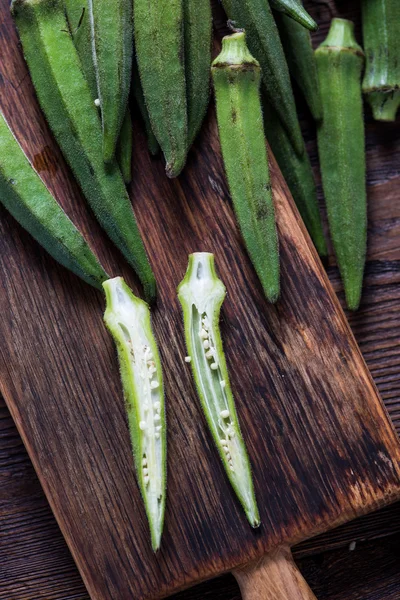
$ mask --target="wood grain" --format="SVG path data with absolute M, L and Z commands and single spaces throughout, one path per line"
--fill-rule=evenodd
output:
M 62 383 L 64 391 L 70 392 L 69 387 L 63 379 L 67 379 L 71 365 L 71 359 L 68 355 L 67 351 L 70 343 L 73 350 L 73 356 L 76 362 L 79 366 L 79 360 L 83 360 L 85 368 L 92 367 L 97 363 L 100 354 L 102 361 L 99 368 L 105 367 L 110 376 L 110 368 L 105 364 L 107 361 L 114 361 L 114 371 L 111 375 L 108 381 L 104 375 L 100 378 L 100 382 L 95 381 L 97 373 L 93 375 L 90 382 L 93 386 L 93 389 L 100 391 L 98 397 L 101 402 L 101 411 L 96 401 L 96 393 L 91 393 L 85 400 L 83 408 L 86 408 L 86 401 L 88 403 L 92 419 L 100 422 L 107 419 L 110 423 L 111 434 L 109 431 L 103 432 L 109 444 L 114 439 L 115 433 L 120 434 L 124 441 L 124 448 L 118 448 L 118 458 L 122 458 L 122 464 L 125 469 L 129 470 L 129 454 L 127 450 L 128 446 L 126 436 L 124 432 L 124 423 L 122 409 L 116 416 L 109 406 L 110 397 L 103 392 L 110 387 L 110 380 L 113 380 L 113 388 L 110 392 L 116 405 L 116 410 L 118 410 L 120 399 L 117 379 L 115 377 L 115 360 L 113 357 L 113 351 L 110 343 L 102 332 L 102 327 L 100 317 L 101 309 L 101 300 L 97 297 L 95 293 L 92 293 L 82 286 L 79 286 L 73 277 L 59 272 L 56 266 L 48 258 L 44 256 L 22 231 L 19 230 L 12 221 L 5 216 L 4 221 L 9 232 L 7 235 L 13 235 L 13 239 L 11 243 L 8 239 L 3 246 L 3 256 L 14 257 L 11 262 L 12 271 L 7 280 L 12 282 L 19 281 L 18 285 L 10 287 L 13 294 L 18 295 L 18 301 L 14 300 L 13 306 L 18 306 L 21 301 L 20 292 L 23 291 L 23 296 L 25 300 L 24 304 L 27 309 L 31 311 L 31 302 L 34 301 L 40 302 L 34 314 L 40 319 L 41 311 L 48 313 L 50 309 L 54 310 L 53 315 L 54 320 L 52 334 L 49 341 L 52 342 L 51 350 L 50 354 L 56 351 L 55 346 L 61 344 L 62 357 L 65 362 L 63 365 L 56 364 L 57 362 L 54 356 L 46 356 L 49 362 L 45 368 L 54 367 L 54 373 L 58 381 L 45 383 L 33 380 L 35 385 L 28 386 L 27 382 L 31 383 L 31 380 L 26 378 L 26 374 L 30 374 L 37 373 L 37 379 L 43 376 L 44 370 L 41 364 L 41 359 L 34 356 L 35 351 L 41 350 L 41 346 L 46 347 L 47 338 L 41 330 L 40 323 L 35 325 L 27 334 L 24 328 L 27 323 L 28 317 L 25 318 L 16 311 L 17 321 L 13 323 L 16 335 L 16 337 L 13 341 L 13 347 L 6 350 L 9 353 L 6 358 L 11 358 L 12 363 L 8 365 L 8 379 L 12 377 L 17 381 L 11 382 L 14 384 L 11 389 L 15 396 L 21 398 L 25 395 L 29 398 L 30 402 L 27 408 L 27 412 L 24 417 L 19 410 L 18 414 L 21 418 L 19 426 L 25 430 L 31 430 L 32 425 L 29 421 L 29 416 L 32 415 L 37 419 L 38 406 L 40 406 L 40 400 L 39 393 L 43 393 L 43 401 L 45 405 L 49 403 L 49 407 L 53 412 L 59 410 L 62 416 L 66 415 L 67 419 L 66 425 L 69 427 L 68 431 L 72 431 L 72 422 L 76 417 L 71 410 L 72 405 L 63 406 L 60 401 L 60 406 L 54 406 L 55 403 L 48 402 L 53 398 L 51 392 L 57 392 L 55 397 L 69 401 L 68 394 L 60 396 L 58 384 Z M 243 251 L 241 247 L 235 231 L 231 211 L 230 213 L 229 201 L 223 181 L 222 174 L 217 158 L 217 150 L 213 141 L 215 132 L 213 129 L 214 125 L 210 121 L 208 135 L 204 135 L 198 150 L 191 158 L 191 163 L 189 167 L 187 177 L 178 183 L 171 184 L 163 180 L 162 175 L 162 166 L 157 163 L 151 163 L 141 162 L 137 164 L 137 170 L 142 172 L 137 174 L 137 182 L 142 176 L 142 182 L 137 189 L 132 189 L 135 205 L 138 203 L 137 211 L 140 218 L 141 214 L 139 211 L 144 211 L 143 216 L 142 227 L 146 226 L 149 229 L 151 225 L 155 224 L 155 232 L 157 232 L 157 224 L 153 222 L 154 215 L 148 215 L 148 204 L 156 211 L 159 211 L 157 218 L 164 216 L 170 226 L 170 230 L 175 230 L 177 234 L 180 233 L 179 241 L 183 243 L 176 244 L 178 248 L 169 246 L 169 238 L 173 239 L 173 237 L 159 234 L 164 246 L 166 245 L 169 251 L 167 255 L 169 259 L 175 259 L 175 254 L 179 254 L 176 258 L 183 264 L 176 265 L 173 260 L 170 261 L 176 271 L 173 273 L 177 283 L 183 272 L 186 260 L 185 254 L 188 249 L 189 242 L 185 237 L 185 223 L 192 226 L 195 231 L 197 240 L 204 240 L 209 243 L 216 239 L 222 233 L 222 229 L 227 230 L 232 239 L 224 237 L 224 244 L 232 246 L 235 253 L 243 258 Z M 45 164 L 50 161 L 53 165 L 53 174 L 44 171 L 43 174 L 46 178 L 47 182 L 53 185 L 59 198 L 61 197 L 65 207 L 66 207 L 80 225 L 85 227 L 85 229 L 96 243 L 96 248 L 101 248 L 104 253 L 104 257 L 110 264 L 114 266 L 114 273 L 119 260 L 119 257 L 113 252 L 108 250 L 107 244 L 102 243 L 103 239 L 99 231 L 97 231 L 95 223 L 88 216 L 84 208 L 83 203 L 76 202 L 72 207 L 70 203 L 72 198 L 80 198 L 76 193 L 76 187 L 66 184 L 65 174 L 67 171 L 61 160 L 57 154 L 52 141 L 48 139 L 45 145 L 50 149 L 46 151 L 46 159 Z M 240 348 L 240 329 L 238 326 L 238 318 L 234 324 L 237 333 L 230 331 L 232 325 L 231 321 L 237 316 L 236 312 L 238 307 L 234 297 L 240 297 L 245 303 L 247 297 L 251 298 L 249 305 L 251 306 L 262 301 L 259 291 L 254 292 L 251 288 L 256 285 L 254 276 L 247 266 L 244 273 L 233 271 L 231 280 L 229 278 L 232 298 L 230 306 L 228 305 L 229 310 L 226 314 L 226 328 L 227 344 L 229 339 L 230 349 L 227 347 L 228 357 L 231 357 L 232 365 L 235 365 L 235 348 L 239 355 L 236 360 L 246 358 L 248 353 L 246 348 Z M 213 453 L 208 440 L 204 433 L 202 422 L 198 426 L 199 420 L 199 415 L 196 411 L 196 406 L 194 403 L 189 409 L 189 414 L 196 423 L 196 428 L 191 432 L 192 436 L 188 438 L 189 442 L 192 446 L 188 458 L 195 462 L 204 461 L 204 449 L 206 452 L 206 464 L 199 465 L 199 470 L 203 470 L 204 476 L 204 481 L 208 481 L 206 475 L 212 472 L 215 486 L 210 492 L 216 496 L 226 485 L 221 474 L 218 470 L 218 464 Z M 14 102 L 14 106 L 9 106 L 10 113 L 13 110 L 14 118 L 14 122 L 19 129 L 21 135 L 34 145 L 27 148 L 34 154 L 43 154 L 42 144 L 47 140 L 45 133 L 42 138 L 29 140 L 34 135 L 30 130 L 26 132 L 26 123 L 18 122 L 22 120 L 15 113 L 15 105 L 22 115 L 23 113 L 24 102 L 28 102 L 28 106 L 32 106 L 32 110 L 36 114 L 37 109 L 32 103 L 30 97 L 31 89 L 25 91 L 14 82 L 15 87 L 18 88 L 19 92 L 22 96 L 21 100 L 10 95 L 10 99 L 6 102 Z M 278 314 L 268 312 L 266 316 L 258 317 L 258 323 L 266 323 L 269 329 L 268 352 L 272 352 L 269 346 L 272 346 L 275 354 L 267 360 L 265 363 L 274 367 L 274 374 L 277 373 L 276 369 L 277 365 L 281 367 L 286 361 L 279 354 L 276 347 L 276 340 L 271 341 L 272 336 L 271 332 L 276 336 L 278 331 L 280 335 L 281 322 L 285 317 L 286 312 L 289 308 L 287 304 L 283 304 L 279 309 Z M 183 197 L 183 192 L 191 192 L 186 194 L 188 198 L 199 197 L 203 203 L 206 195 L 207 199 L 213 195 L 223 204 L 223 213 L 216 215 L 212 210 L 213 207 L 205 206 L 198 207 L 190 205 L 189 208 Z M 143 191 L 144 186 L 143 181 L 143 169 L 145 174 L 150 170 L 156 173 L 160 183 L 161 191 L 149 190 Z M 310 358 L 308 353 L 306 344 L 302 335 L 300 335 L 300 348 L 293 350 L 290 346 L 289 348 L 292 353 L 291 358 L 296 366 L 299 361 L 305 361 Z M 290 448 L 293 453 L 301 441 L 295 437 L 294 440 L 290 437 L 294 434 L 288 426 L 293 424 L 294 418 L 288 419 L 289 414 L 284 423 L 286 430 L 278 440 L 281 443 L 285 443 L 288 437 L 290 440 Z M 171 386 L 171 390 L 175 389 L 179 390 L 183 398 L 187 395 L 187 389 L 191 389 L 191 383 L 189 378 L 185 376 L 183 368 L 182 371 L 175 376 L 184 378 L 184 382 L 177 386 L 172 375 L 170 380 Z M 55 496 L 60 505 L 65 506 L 65 498 L 60 494 L 55 492 L 51 487 L 52 484 L 56 488 L 56 482 L 54 476 L 52 478 L 50 472 L 49 477 L 49 482 L 42 478 L 46 489 L 51 496 Z M 289 258 L 295 262 L 298 261 L 298 265 L 302 271 L 304 268 L 304 256 L 298 257 L 299 251 L 295 244 L 293 247 L 285 248 L 286 253 L 285 260 L 288 261 L 288 255 L 294 252 Z M 170 319 L 171 326 L 164 335 L 164 339 L 176 339 L 170 335 L 173 332 L 179 332 L 179 315 L 175 310 Z M 173 413 L 173 421 L 176 435 L 180 434 L 180 424 L 183 421 L 176 417 L 188 416 L 188 407 L 186 406 L 176 407 L 176 411 L 179 407 L 181 412 Z M 255 374 L 256 378 L 252 387 L 252 394 L 256 393 L 257 397 L 261 397 L 263 392 L 261 383 L 264 375 L 256 370 Z M 246 424 L 251 422 L 254 416 L 260 418 L 259 411 L 255 411 L 255 414 L 248 414 L 246 419 L 246 413 L 251 413 L 250 408 L 244 405 L 246 404 L 241 401 L 241 412 L 244 416 Z M 36 446 L 30 450 L 39 453 L 44 451 L 43 448 L 47 451 L 48 440 L 42 438 L 36 442 Z M 228 253 L 228 248 L 224 248 L 220 251 L 226 257 L 224 263 L 225 269 L 220 268 L 220 271 L 226 282 L 227 280 L 225 274 L 227 271 L 226 267 L 230 265 L 230 257 Z M 16 376 L 17 360 L 22 360 L 23 357 L 32 364 L 24 365 L 23 373 L 24 377 Z M 94 333 L 97 346 L 94 352 L 91 343 L 93 342 L 92 338 L 88 339 L 81 339 L 85 334 L 87 324 Z M 28 292 L 26 284 L 21 284 L 24 280 L 24 275 L 27 279 L 28 275 L 30 280 L 35 277 L 34 289 L 31 292 L 31 296 L 28 303 Z M 74 322 L 78 324 L 78 328 L 80 332 L 80 336 L 77 340 L 69 330 Z M 223 506 L 231 506 L 229 500 L 232 500 L 229 494 L 228 488 L 226 486 L 226 493 L 223 493 L 224 499 Z M 290 215 L 284 215 L 285 219 L 292 223 L 292 229 L 297 230 L 296 218 Z M 56 457 L 61 461 L 66 449 L 58 446 L 60 445 L 55 443 L 54 447 L 55 453 L 61 452 L 61 457 Z M 272 411 L 277 406 L 276 412 L 279 417 L 279 412 L 282 408 L 277 400 L 273 398 Z M 72 302 L 72 298 L 76 299 L 77 307 L 69 307 L 67 313 L 63 312 L 64 304 L 68 306 Z M 169 274 L 170 271 L 165 269 L 165 262 L 158 267 L 158 273 Z M 266 353 L 265 348 L 261 348 L 260 340 L 255 340 L 256 344 L 256 349 L 259 348 L 263 351 L 259 354 L 264 357 Z M 251 443 L 252 449 L 252 455 L 258 454 L 259 449 L 255 441 Z M 327 304 L 327 311 L 336 310 L 335 301 L 330 303 L 328 299 Z M 178 462 L 178 473 L 174 472 L 176 477 L 175 486 L 180 474 L 184 474 L 182 467 Z M 106 357 L 102 354 L 101 349 L 104 342 L 106 340 L 108 352 Z M 81 440 L 85 433 L 81 424 L 78 431 L 78 439 Z M 195 175 L 200 170 L 204 175 L 204 180 L 199 182 Z M 78 474 L 74 473 L 72 474 L 68 473 L 71 480 L 79 482 Z M 104 465 L 101 463 L 95 466 L 93 475 L 100 473 L 100 467 Z M 134 488 L 127 475 L 125 475 L 127 481 L 125 486 L 129 489 Z M 338 504 L 342 507 L 346 502 L 346 496 L 339 498 Z M 298 303 L 298 293 L 294 289 L 293 304 Z M 81 344 L 87 353 L 87 356 L 82 357 L 80 352 Z M 144 526 L 143 536 L 142 539 L 145 544 L 147 540 L 147 533 Z M 261 551 L 262 545 L 260 542 L 253 551 L 256 553 Z M 240 511 L 235 510 L 236 519 L 240 522 L 241 518 Z M 140 504 L 137 497 L 137 490 L 134 489 L 136 500 L 137 508 L 140 509 Z M 356 455 L 357 461 L 367 449 L 364 447 L 361 452 Z M 311 515 L 313 507 L 312 506 L 306 514 L 306 518 L 311 519 Z M 166 293 L 166 298 L 170 293 L 172 296 L 174 287 L 171 286 Z M 289 525 L 301 528 L 301 524 L 292 521 Z M 213 156 L 214 163 L 213 168 L 208 164 L 210 160 L 209 156 Z M 84 451 L 90 455 L 91 446 L 87 444 Z M 245 276 L 249 279 L 250 285 L 246 288 L 244 282 Z M 178 220 L 183 219 L 184 223 L 171 223 L 172 219 Z M 65 431 L 55 432 L 60 434 L 60 439 L 65 438 Z M 180 399 L 174 395 L 172 399 L 174 403 L 179 403 Z M 9 269 L 11 265 L 2 263 L 2 269 Z M 311 324 L 307 323 L 307 328 L 315 329 L 315 323 Z M 112 450 L 108 446 L 106 459 L 109 459 L 108 453 L 112 455 Z M 323 517 L 327 520 L 332 519 L 332 514 L 328 514 Z M 24 264 L 25 257 L 25 271 L 21 271 L 19 265 Z M 289 390 L 293 397 L 298 396 L 290 388 L 289 384 Z M 14 344 L 17 344 L 17 354 L 13 353 Z M 211 566 L 215 569 L 218 569 L 218 561 Z M 44 296 L 43 292 L 44 288 L 51 297 Z M 337 344 L 341 344 L 341 336 L 334 342 Z M 138 146 L 143 145 L 143 140 L 139 138 L 138 142 Z M 51 339 L 56 334 L 58 343 L 54 344 L 54 339 Z M 240 313 L 242 318 L 249 318 L 249 315 Z M 286 270 L 287 276 L 293 277 L 292 273 Z M 382 492 L 374 489 L 374 494 L 378 495 Z M 273 448 L 272 443 L 268 454 L 271 455 Z M 157 323 L 161 324 L 161 317 L 157 317 Z M 174 366 L 176 367 L 176 354 L 172 357 L 175 362 Z M 158 206 L 165 201 L 168 206 Z M 198 444 L 198 434 L 203 437 Z M 65 420 L 61 417 L 62 424 L 64 428 Z M 45 425 L 51 428 L 46 418 Z M 360 367 L 360 361 L 356 361 L 358 369 Z M 240 381 L 236 383 L 240 392 Z M 67 502 L 71 502 L 75 499 L 67 498 Z M 61 185 L 65 193 L 60 193 Z M 31 254 L 28 262 L 26 254 Z M 91 314 L 96 310 L 96 318 Z M 162 331 L 157 324 L 157 332 Z M 32 343 L 32 339 L 35 339 L 36 347 Z M 297 322 L 301 315 L 296 314 Z M 283 451 L 279 454 L 285 455 L 287 451 Z M 45 131 L 45 126 L 41 125 L 39 132 L 43 126 L 44 133 Z M 16 60 L 15 51 L 12 60 Z M 83 386 L 80 390 L 83 398 Z M 378 421 L 382 419 L 382 415 L 378 416 Z M 76 314 L 78 307 L 80 311 L 79 315 Z M 142 528 L 143 526 L 143 517 L 141 514 Z M 29 79 L 25 82 L 29 87 Z M 20 67 L 22 70 L 23 64 L 21 61 Z M 0 101 L 3 103 L 3 93 Z M 288 327 L 283 331 L 288 333 Z M 364 417 L 370 417 L 370 415 L 361 415 Z M 35 463 L 40 465 L 40 459 Z M 232 368 L 233 373 L 238 369 Z M 241 395 L 239 392 L 238 397 L 238 402 Z M 41 412 L 40 417 L 45 420 Z M 220 506 L 218 497 L 218 502 L 216 507 Z M 15 257 L 18 253 L 18 262 Z M 146 201 L 146 205 L 142 206 L 144 201 Z M 340 332 L 343 336 L 343 331 L 341 328 Z M 205 222 L 200 222 L 202 217 Z M 283 244 L 287 243 L 286 237 Z M 290 286 L 288 291 L 293 291 Z M 296 327 L 293 322 L 291 327 Z M 351 349 L 346 350 L 351 354 Z M 11 50 L 14 46 L 10 46 L 10 54 Z M 58 169 L 55 175 L 54 169 Z M 215 194 L 211 194 L 214 188 Z M 157 239 L 157 233 L 153 234 Z M 308 258 L 308 250 L 305 250 Z M 321 402 L 327 402 L 326 398 Z M 189 454 L 185 452 L 185 458 Z M 82 527 L 82 521 L 78 525 Z M 249 532 L 245 531 L 245 537 Z M 22 328 L 23 332 L 17 330 Z M 195 228 L 193 225 L 196 219 Z M 291 376 L 295 377 L 292 371 Z M 279 476 L 276 481 L 279 483 Z M 186 567 L 186 560 L 183 565 Z M 39 127 L 36 123 L 34 127 Z M 176 195 L 175 200 L 172 195 Z M 185 210 L 181 210 L 183 205 Z M 256 299 L 250 297 L 254 295 Z M 160 310 L 165 310 L 162 306 Z M 80 314 L 83 309 L 84 314 Z M 329 329 L 328 324 L 325 329 Z M 313 360 L 310 365 L 314 365 Z M 348 447 L 344 449 L 348 452 Z M 89 469 L 93 469 L 92 464 Z M 257 470 L 261 470 L 259 465 Z M 93 540 L 88 540 L 89 544 Z M 203 572 L 199 574 L 203 577 Z M 310 291 L 306 288 L 305 292 Z M 83 299 L 85 302 L 82 307 Z M 57 353 L 60 349 L 61 348 L 57 348 Z M 363 509 L 368 508 L 364 505 Z M 242 292 L 245 287 L 245 293 Z M 366 463 L 364 459 L 364 468 Z M 224 569 L 230 567 L 227 565 Z M 343 366 L 340 370 L 342 373 Z M 78 374 L 82 371 L 79 369 Z M 12 31 L 8 35 L 12 35 Z M 8 256 L 5 252 L 9 252 Z M 180 272 L 178 278 L 178 270 Z M 311 293 L 310 299 L 313 297 Z M 175 337 L 180 338 L 176 334 Z M 278 358 L 274 355 L 278 354 Z M 245 369 L 248 373 L 249 369 Z M 343 389 L 342 394 L 345 395 Z M 78 523 L 74 523 L 76 527 Z M 1 214 L 3 223 L 3 213 L 2 216 Z M 314 268 L 319 268 L 314 265 Z M 195 398 L 192 398 L 193 403 Z M 132 503 L 127 505 L 132 506 Z M 20 382 L 18 385 L 18 378 Z M 77 392 L 75 387 L 75 394 Z M 356 433 L 352 431 L 353 435 Z M 83 515 L 87 518 L 89 516 Z M 302 524 L 306 527 L 308 525 Z

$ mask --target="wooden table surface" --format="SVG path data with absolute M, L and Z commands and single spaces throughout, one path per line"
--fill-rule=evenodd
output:
M 393 124 L 377 124 L 372 121 L 370 113 L 366 110 L 369 211 L 369 247 L 363 300 L 359 312 L 349 317 L 352 328 L 395 426 L 400 433 L 400 189 L 400 121 Z M 88 600 L 88 596 L 45 498 L 32 466 L 3 400 L 0 397 L 0 600 Z M 319 600 L 397 600 L 400 596 L 400 503 L 302 544 L 294 550 L 296 559 Z M 175 596 L 176 600 L 195 600 L 199 599 L 232 600 L 241 598 L 234 579 L 227 576 L 204 584 Z M 340 3 L 333 10 L 333 3 L 306 2 L 306 6 L 322 26 L 315 37 L 316 42 L 325 37 L 331 13 L 351 18 L 358 24 L 357 32 L 360 39 L 358 4 L 357 0 Z M 307 144 L 320 188 L 314 129 L 300 100 Z M 328 268 L 330 278 L 341 299 L 343 295 L 334 259 L 331 255 Z M 2 42 L 0 23 L 0 47 Z

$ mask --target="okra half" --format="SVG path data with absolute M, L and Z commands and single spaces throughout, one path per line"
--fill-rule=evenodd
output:
M 222 38 L 222 51 L 212 64 L 212 75 L 215 92 L 218 126 L 224 165 L 234 208 L 247 250 L 261 283 L 267 299 L 274 303 L 279 297 L 280 283 L 279 252 L 273 200 L 263 125 L 263 120 L 259 92 L 261 73 L 259 64 L 250 53 L 246 45 L 246 37 L 244 31 Z
M 143 92 L 153 131 L 163 152 L 166 162 L 166 172 L 169 177 L 175 177 L 180 173 L 185 164 L 187 152 L 187 107 L 184 53 L 183 16 L 183 0 L 134 0 L 134 34 L 137 60 Z
M 185 55 L 185 65 L 187 100 L 188 122 L 188 148 L 190 147 L 199 131 L 208 106 L 210 91 L 210 75 L 212 28 L 212 17 L 210 0 L 183 0 Z
M 324 115 L 323 121 L 318 127 L 318 145 L 323 187 L 325 195 L 329 224 L 334 248 L 343 282 L 348 309 L 355 310 L 359 307 L 366 253 L 367 220 L 365 140 L 361 86 L 361 77 L 364 61 L 364 53 L 355 40 L 353 23 L 343 19 L 333 19 L 327 38 L 316 51 L 316 57 Z
M 80 60 L 69 32 L 62 0 L 13 0 L 12 12 L 17 25 L 24 53 L 40 104 L 53 133 L 85 196 L 100 224 L 136 271 L 143 285 L 147 299 L 155 298 L 155 280 L 140 235 L 128 195 L 116 161 L 104 166 L 102 148 L 102 131 L 99 116 L 81 66 Z
M 151 327 L 149 307 L 145 302 L 135 296 L 120 276 L 104 282 L 103 286 L 106 297 L 105 323 L 115 342 L 118 355 L 122 385 L 138 484 L 142 495 L 150 528 L 152 547 L 155 552 L 160 546 L 164 520 L 166 493 L 166 424 L 163 383 L 161 364 L 157 346 Z
M 270 3 L 273 9 L 286 15 L 290 18 L 298 23 L 305 28 L 312 31 L 316 31 L 318 29 L 318 25 L 314 20 L 304 8 L 302 4 L 301 0 L 269 0 Z
M 32 166 L 10 129 L 3 115 L 0 110 L 0 201 L 12 215 L 39 243 L 54 259 L 90 284 L 101 289 L 102 284 L 108 277 L 83 237 L 62 209 Z
M 372 109 L 374 119 L 385 121 L 394 121 L 400 104 L 400 4 L 398 0 L 361 0 L 362 14 L 363 41 L 366 57 L 366 67 L 362 85 L 363 92 Z
M 264 89 L 269 101 L 277 112 L 297 153 L 301 154 L 303 150 L 303 141 L 296 110 L 289 72 L 279 34 L 275 21 L 267 0 L 221 0 L 228 16 L 234 23 L 236 27 L 244 28 L 247 35 L 247 41 L 250 52 L 259 62 L 262 70 L 262 80 Z
M 132 1 L 122 0 L 88 0 L 88 5 L 91 28 L 92 49 L 102 118 L 103 136 L 103 157 L 106 162 L 111 162 L 114 156 L 119 135 L 126 112 L 131 78 L 133 47 L 133 13 Z
M 220 310 L 226 293 L 224 285 L 215 272 L 214 255 L 207 253 L 195 253 L 189 256 L 189 264 L 184 278 L 178 288 L 178 296 L 183 309 L 185 336 L 188 354 L 185 360 L 190 364 L 203 411 L 227 475 L 252 527 L 257 527 L 261 524 L 255 496 L 250 464 L 244 441 L 241 433 L 222 345 L 219 323 Z

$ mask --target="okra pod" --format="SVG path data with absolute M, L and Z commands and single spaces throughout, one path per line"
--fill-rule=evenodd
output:
M 214 255 L 207 253 L 195 253 L 189 256 L 189 264 L 184 278 L 178 288 L 178 296 L 183 309 L 185 338 L 188 354 L 186 361 L 190 363 L 201 405 L 225 470 L 230 481 L 252 527 L 257 527 L 261 524 L 255 496 L 249 459 L 241 432 L 237 415 L 224 354 L 219 326 L 220 309 L 226 293 L 224 285 L 215 272 Z
M 0 110 L 0 201 L 12 215 L 39 243 L 54 259 L 90 284 L 101 289 L 102 284 L 108 277 L 81 234 L 59 205 L 29 161 L 10 129 L 3 115 Z
M 363 92 L 372 109 L 374 119 L 385 121 L 394 121 L 400 104 L 400 4 L 398 0 L 362 0 L 362 17 L 363 39 L 366 58 L 366 67 L 362 86 Z
M 134 59 L 133 67 L 132 88 L 133 94 L 145 128 L 147 138 L 148 148 L 152 156 L 156 156 L 160 152 L 160 147 L 152 129 L 149 114 L 145 102 L 139 74 L 136 60 Z
M 246 45 L 245 32 L 238 32 L 222 39 L 222 51 L 212 64 L 212 75 L 215 91 L 218 127 L 224 164 L 234 208 L 249 256 L 261 282 L 265 295 L 270 302 L 275 302 L 279 298 L 280 278 L 278 241 L 268 162 L 264 135 L 263 122 L 259 91 L 261 75 L 259 63 L 250 53 Z
M 147 298 L 152 299 L 155 295 L 155 280 L 140 235 L 128 195 L 116 161 L 105 167 L 102 152 L 102 131 L 97 109 L 93 102 L 90 90 L 81 67 L 80 61 L 68 29 L 62 0 L 13 0 L 12 11 L 18 29 L 24 53 L 40 104 L 52 131 L 84 194 L 100 224 L 136 271 L 142 283 Z
M 111 162 L 114 156 L 119 135 L 126 112 L 130 86 L 133 48 L 133 27 L 132 2 L 124 0 L 88 0 L 88 5 L 91 28 L 92 49 L 97 83 L 98 97 L 101 109 L 103 133 L 103 155 L 105 162 Z
M 276 20 L 289 69 L 291 75 L 301 90 L 316 123 L 322 119 L 322 105 L 319 87 L 318 77 L 314 53 L 312 46 L 310 33 L 300 24 L 284 14 L 279 14 Z
M 318 29 L 318 25 L 314 20 L 304 8 L 302 4 L 301 0 L 269 0 L 270 4 L 273 9 L 286 15 L 292 20 L 298 23 L 305 28 L 312 31 L 316 31 Z
M 244 28 L 246 31 L 249 50 L 261 65 L 263 86 L 268 99 L 279 116 L 297 153 L 301 154 L 303 150 L 303 141 L 296 110 L 289 72 L 276 24 L 267 0 L 221 0 L 229 18 L 234 21 L 236 27 Z
M 94 101 L 97 97 L 97 88 L 96 75 L 93 61 L 91 32 L 87 0 L 64 0 L 64 4 L 71 36 L 80 59 L 82 68 L 91 92 Z
M 159 548 L 163 529 L 166 494 L 166 423 L 161 363 L 156 342 L 151 327 L 149 306 L 134 295 L 121 277 L 105 281 L 103 285 L 106 296 L 106 306 L 104 321 L 113 338 L 116 345 L 135 466 L 138 483 L 144 502 L 150 529 L 152 546 L 154 551 Z
M 123 122 L 118 140 L 116 152 L 116 156 L 125 184 L 129 184 L 131 182 L 132 174 L 132 170 L 131 166 L 132 160 L 132 121 L 129 108 L 127 106 L 125 117 Z
M 367 221 L 365 139 L 361 87 L 361 75 L 364 62 L 364 53 L 355 40 L 353 23 L 343 19 L 333 19 L 327 38 L 316 51 L 316 57 L 324 115 L 323 121 L 318 127 L 318 145 L 323 185 L 332 240 L 344 286 L 348 309 L 357 310 L 360 301 L 366 252 Z
M 212 20 L 210 0 L 183 0 L 185 55 L 185 65 L 187 100 L 188 122 L 188 148 L 190 147 L 199 131 L 208 106 L 210 91 L 210 75 L 212 28 Z
M 263 105 L 264 125 L 266 136 L 276 160 L 284 177 L 299 211 L 320 257 L 326 257 L 328 253 L 318 203 L 316 187 L 310 160 L 305 148 L 301 157 L 296 154 L 276 113 L 270 104 L 265 99 Z
M 182 0 L 134 0 L 134 30 L 137 60 L 143 92 L 153 131 L 165 156 L 166 164 L 166 172 L 169 177 L 176 177 L 185 165 L 187 150 L 187 108 L 184 51 L 183 20 L 183 7 Z

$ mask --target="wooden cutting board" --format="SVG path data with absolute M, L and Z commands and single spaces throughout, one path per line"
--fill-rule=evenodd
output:
M 223 173 L 215 121 L 212 113 L 180 179 L 169 182 L 164 175 L 162 161 L 149 159 L 140 123 L 135 122 L 134 181 L 129 191 L 159 287 L 159 300 L 153 311 L 153 322 L 163 361 L 168 417 L 168 498 L 162 550 L 155 556 L 151 551 L 147 523 L 134 474 L 115 351 L 102 322 L 103 296 L 57 265 L 0 207 L 0 389 L 16 422 L 54 512 L 93 600 L 140 600 L 160 598 L 226 571 L 235 571 L 245 599 L 268 598 L 278 599 L 313 598 L 291 562 L 288 546 L 400 498 L 400 446 L 344 316 L 275 163 L 271 162 L 282 259 L 282 298 L 276 306 L 267 304 L 238 234 Z M 215 252 L 217 267 L 229 293 L 223 307 L 222 332 L 241 424 L 251 459 L 262 527 L 252 531 L 228 484 L 199 407 L 185 355 L 181 313 L 175 290 L 185 272 L 188 253 L 201 250 Z M 42 177 L 89 240 L 112 275 L 122 274 L 138 294 L 134 275 L 97 226 L 72 179 L 40 113 L 5 0 L 0 0 L 0 107 Z

